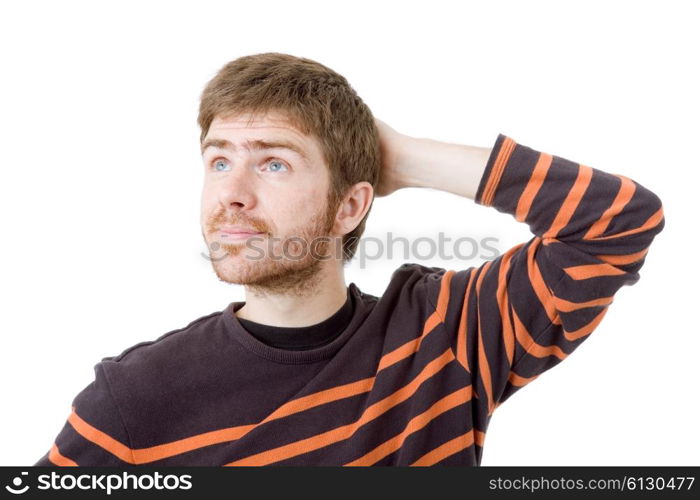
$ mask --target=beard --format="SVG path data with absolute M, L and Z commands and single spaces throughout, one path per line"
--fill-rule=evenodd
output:
M 334 223 L 337 204 L 329 197 L 327 205 L 311 216 L 306 224 L 295 227 L 286 237 L 270 239 L 269 228 L 264 222 L 239 218 L 230 224 L 243 224 L 263 233 L 236 244 L 215 242 L 210 245 L 210 258 L 215 273 L 220 280 L 227 283 L 245 285 L 248 291 L 256 295 L 263 296 L 267 294 L 305 296 L 314 292 L 322 280 L 323 262 L 331 258 L 333 251 L 342 253 L 342 237 L 332 237 L 330 233 Z M 210 224 L 214 231 L 224 223 L 221 217 L 216 217 L 212 220 L 223 222 Z

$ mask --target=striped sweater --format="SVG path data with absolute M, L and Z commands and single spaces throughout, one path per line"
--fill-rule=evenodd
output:
M 660 198 L 634 180 L 534 150 L 498 133 L 474 201 L 509 214 L 528 225 L 534 237 L 482 265 L 458 271 L 407 263 L 395 270 L 384 293 L 380 298 L 361 292 L 353 282 L 348 286 L 355 311 L 347 328 L 330 343 L 308 350 L 281 349 L 265 344 L 244 330 L 234 313 L 243 303 L 237 302 L 151 341 L 139 343 L 95 365 L 95 379 L 74 398 L 71 412 L 50 449 L 35 465 L 419 465 L 480 465 L 486 430 L 495 409 L 521 388 L 570 355 L 602 321 L 619 287 L 636 283 L 651 241 L 665 226 Z

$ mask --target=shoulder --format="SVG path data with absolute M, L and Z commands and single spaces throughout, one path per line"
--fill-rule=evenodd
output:
M 162 426 L 163 409 L 174 409 L 191 391 L 192 384 L 215 371 L 216 352 L 221 350 L 220 325 L 223 311 L 218 311 L 198 318 L 182 327 L 162 334 L 153 340 L 141 342 L 126 348 L 119 355 L 102 358 L 95 366 L 95 380 L 74 398 L 75 411 L 93 427 L 122 443 L 136 443 Z
M 153 340 L 143 341 L 126 348 L 118 355 L 103 358 L 98 365 L 105 371 L 110 382 L 118 383 L 127 379 L 135 383 L 139 381 L 147 382 L 151 379 L 162 377 L 169 378 L 176 375 L 183 365 L 204 358 L 216 343 L 215 339 L 223 311 L 217 311 L 195 319 L 184 326 L 164 333 Z
M 416 263 L 405 263 L 397 268 L 392 275 L 392 281 L 397 280 L 414 280 L 424 278 L 439 279 L 441 275 L 445 273 L 446 269 L 438 267 L 432 267 L 426 266 Z
M 389 282 L 385 290 L 374 309 L 374 314 L 394 318 L 402 324 L 414 324 L 423 322 L 435 309 L 443 277 L 447 271 L 443 268 L 426 266 L 416 263 L 406 263 L 395 269 L 391 275 Z
M 430 302 L 436 302 L 443 276 L 448 272 L 445 268 L 425 266 L 417 263 L 406 263 L 396 269 L 391 276 L 390 282 L 385 293 L 391 296 L 409 296 L 415 298 L 421 298 Z

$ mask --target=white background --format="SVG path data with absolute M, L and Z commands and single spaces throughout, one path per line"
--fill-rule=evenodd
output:
M 93 365 L 142 340 L 150 340 L 243 298 L 243 288 L 220 282 L 200 253 L 206 251 L 198 223 L 201 174 L 196 117 L 200 92 L 223 64 L 242 55 L 273 51 L 311 58 L 343 74 L 376 115 L 402 133 L 491 148 L 499 131 L 529 147 L 629 177 L 658 194 L 664 203 L 666 227 L 653 243 L 637 284 L 621 289 L 604 321 L 576 352 L 498 408 L 488 429 L 482 465 L 699 465 L 698 400 L 698 236 L 698 29 L 691 2 L 379 2 L 295 2 L 3 2 L 0 8 L 0 156 L 2 395 L 0 465 L 31 465 L 47 451 L 69 415 L 72 398 L 94 378 Z M 411 188 L 375 201 L 365 234 L 430 235 L 441 229 L 457 236 L 496 237 L 501 252 L 532 237 L 527 227 L 509 216 L 451 194 Z M 350 266 L 345 279 L 378 296 L 402 258 Z M 458 270 L 484 261 L 434 261 L 427 264 Z

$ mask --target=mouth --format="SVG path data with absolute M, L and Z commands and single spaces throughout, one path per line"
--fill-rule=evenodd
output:
M 244 240 L 253 236 L 261 235 L 265 234 L 263 232 L 247 231 L 241 231 L 237 230 L 233 231 L 227 230 L 219 230 L 218 234 L 220 238 L 228 241 L 235 240 Z

